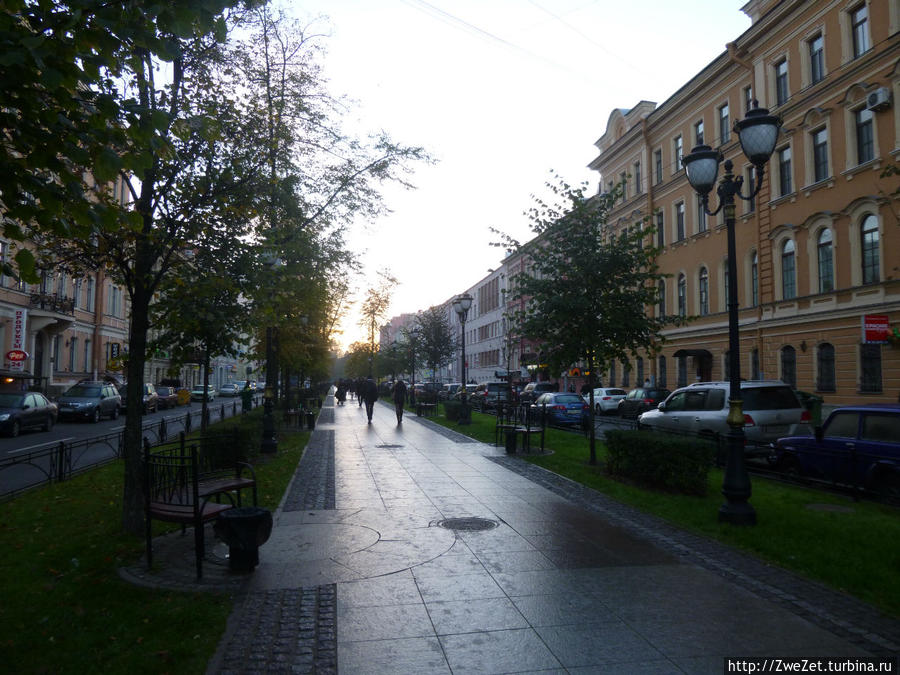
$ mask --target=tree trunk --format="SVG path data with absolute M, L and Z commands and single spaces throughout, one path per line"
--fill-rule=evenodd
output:
M 594 402 L 594 387 L 595 379 L 593 358 L 589 355 L 587 360 L 589 375 L 588 374 L 589 392 L 589 416 L 590 426 L 589 433 L 590 465 L 597 465 L 596 450 L 595 413 Z

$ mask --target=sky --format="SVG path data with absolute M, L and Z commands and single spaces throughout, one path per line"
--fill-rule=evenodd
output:
M 740 11 L 744 0 L 486 0 L 294 0 L 289 11 L 324 34 L 324 71 L 332 95 L 346 95 L 357 102 L 348 120 L 349 128 L 360 134 L 384 130 L 399 143 L 423 146 L 438 162 L 432 166 L 420 165 L 411 178 L 415 191 L 388 186 L 383 195 L 391 213 L 371 223 L 348 224 L 346 241 L 364 264 L 364 273 L 354 281 L 360 292 L 376 284 L 377 271 L 388 269 L 400 282 L 394 292 L 389 317 L 428 308 L 466 290 L 499 265 L 503 251 L 490 245 L 498 239 L 491 227 L 527 242 L 531 233 L 525 212 L 556 173 L 572 185 L 587 181 L 595 187 L 601 177 L 586 167 L 597 155 L 594 142 L 602 136 L 613 108 L 630 108 L 643 99 L 662 103 L 751 26 L 749 18 Z M 363 338 L 356 308 L 351 308 L 337 341 L 344 347 Z

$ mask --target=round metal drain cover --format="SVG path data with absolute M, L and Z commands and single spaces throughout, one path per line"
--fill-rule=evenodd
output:
M 377 448 L 401 448 L 405 446 L 394 444 L 382 444 L 374 446 Z
M 447 529 L 459 531 L 482 531 L 492 529 L 498 526 L 498 523 L 492 520 L 476 517 L 466 517 L 462 518 L 454 518 L 438 521 L 438 526 Z

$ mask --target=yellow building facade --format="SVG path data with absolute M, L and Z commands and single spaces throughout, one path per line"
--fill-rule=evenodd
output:
M 705 217 L 680 160 L 698 144 L 710 145 L 732 161 L 746 193 L 754 177 L 732 127 L 754 101 L 782 119 L 783 127 L 759 194 L 753 201 L 737 200 L 736 221 L 741 374 L 746 379 L 780 378 L 833 404 L 863 401 L 896 401 L 900 392 L 900 340 L 884 342 L 883 330 L 864 334 L 864 325 L 900 327 L 900 203 L 894 194 L 900 187 L 900 175 L 884 175 L 885 169 L 900 164 L 898 100 L 900 91 L 900 0 L 830 1 L 754 0 L 743 7 L 753 24 L 716 59 L 660 106 L 644 100 L 629 110 L 613 110 L 590 167 L 600 173 L 600 191 L 624 179 L 627 190 L 611 221 L 615 227 L 632 227 L 647 220 L 658 228 L 651 237 L 663 249 L 658 261 L 666 277 L 660 305 L 648 311 L 694 317 L 686 325 L 667 329 L 662 351 L 652 358 L 645 354 L 604 374 L 604 385 L 633 386 L 648 377 L 670 389 L 699 379 L 727 379 L 728 343 L 726 232 L 722 215 Z M 710 194 L 710 208 L 718 206 L 718 197 Z

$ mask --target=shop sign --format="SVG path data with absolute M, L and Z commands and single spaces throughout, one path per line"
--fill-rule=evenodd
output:
M 862 333 L 863 343 L 868 344 L 887 344 L 890 333 L 889 317 L 886 315 L 863 315 L 862 320 Z
M 12 350 L 7 354 L 7 358 L 10 363 L 9 369 L 13 371 L 23 371 L 26 360 L 28 356 L 24 349 L 25 343 L 25 336 L 27 317 L 27 309 L 16 309 L 14 315 L 13 323 Z M 14 359 L 9 356 L 14 353 L 19 353 L 24 354 L 24 358 L 18 359 Z
M 28 357 L 27 352 L 19 349 L 13 349 L 6 353 L 6 358 L 13 363 L 25 361 Z

